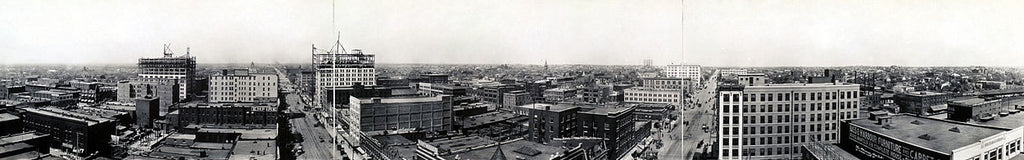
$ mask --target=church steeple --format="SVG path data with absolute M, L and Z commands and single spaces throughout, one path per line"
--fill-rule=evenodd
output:
M 545 72 L 548 72 L 549 70 L 548 64 L 546 60 L 544 62 Z

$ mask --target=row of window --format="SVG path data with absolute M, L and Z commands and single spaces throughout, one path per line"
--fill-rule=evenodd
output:
M 831 131 L 835 131 L 838 127 L 837 123 L 825 123 L 823 124 L 806 124 L 796 125 L 792 126 L 792 132 L 790 126 L 774 126 L 746 127 L 742 127 L 742 134 L 740 127 L 728 127 L 722 130 L 722 134 L 726 136 L 731 135 L 754 135 L 765 134 L 786 133 L 804 133 L 808 132 Z
M 680 94 L 664 94 L 646 93 L 640 93 L 626 92 L 624 96 L 634 96 L 653 97 L 679 97 L 682 95 Z
M 339 82 L 329 83 L 323 82 L 319 83 L 321 87 L 322 86 L 349 86 L 354 85 L 357 83 L 359 83 L 363 85 L 367 85 L 369 86 L 376 85 L 371 81 L 366 81 L 362 82 Z M 329 85 L 329 84 L 333 84 L 334 85 Z
M 800 93 L 778 93 L 774 94 L 770 93 L 752 94 L 742 94 L 742 96 L 739 94 L 723 94 L 722 97 L 724 101 L 738 101 L 742 98 L 743 102 L 770 101 L 803 101 L 812 100 L 810 101 L 821 100 L 846 99 L 851 98 L 859 98 L 859 91 L 842 91 L 840 92 L 822 92 Z
M 274 80 L 278 77 L 274 76 L 215 76 L 211 77 L 211 80 Z
M 789 115 L 779 115 L 773 116 L 769 115 L 753 116 L 744 116 L 741 118 L 738 116 L 723 116 L 723 124 L 761 124 L 768 123 L 801 122 L 818 122 L 836 120 L 837 113 L 840 117 L 847 116 L 854 111 L 849 112 L 833 113 L 801 114 L 793 115 L 792 117 Z M 742 123 L 740 123 L 740 119 L 742 119 Z
M 625 96 L 624 101 L 631 102 L 680 102 L 679 99 L 667 98 L 646 98 L 630 97 L 626 97 Z
M 276 86 L 277 83 L 273 82 L 229 82 L 219 82 L 213 81 L 215 82 L 211 82 L 211 86 L 216 86 L 225 85 L 229 86 L 240 85 L 247 85 L 266 86 Z
M 742 109 L 739 105 L 726 105 L 726 107 L 722 107 L 722 112 L 727 113 L 738 112 L 742 110 L 743 113 L 756 113 L 760 112 L 764 113 L 781 112 L 790 112 L 791 108 L 791 104 L 768 104 L 766 105 L 743 105 Z M 796 112 L 813 111 L 832 111 L 838 109 L 842 110 L 851 109 L 859 109 L 859 104 L 855 101 L 850 101 L 846 102 L 817 103 L 812 103 L 792 104 L 797 107 L 791 109 Z
M 741 153 L 739 149 L 728 149 L 722 151 L 723 157 L 721 158 L 726 158 L 735 157 L 737 158 L 742 157 L 746 158 L 746 156 L 762 156 L 783 155 L 787 155 L 791 154 L 800 154 L 800 150 L 799 147 L 792 147 L 792 149 L 789 147 L 774 147 L 772 148 L 748 148 L 743 150 Z

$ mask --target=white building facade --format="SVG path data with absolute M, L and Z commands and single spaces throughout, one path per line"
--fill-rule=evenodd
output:
M 211 76 L 209 87 L 209 101 L 215 103 L 246 102 L 253 102 L 266 103 L 278 101 L 279 77 L 275 74 L 253 74 L 247 69 L 236 69 L 234 70 L 226 70 L 219 75 Z

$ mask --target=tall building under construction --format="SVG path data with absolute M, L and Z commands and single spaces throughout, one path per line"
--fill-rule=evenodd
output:
M 196 65 L 196 58 L 192 56 L 191 57 L 187 50 L 185 55 L 174 57 L 168 45 L 164 45 L 164 50 L 163 57 L 155 58 L 140 58 L 138 63 L 139 71 L 138 77 L 146 79 L 173 79 L 178 81 L 179 93 L 179 100 L 187 100 L 194 96 L 196 91 L 194 82 Z
M 332 48 L 325 50 L 321 50 L 313 46 L 312 57 L 312 66 L 315 70 L 315 101 L 319 104 L 328 105 L 332 103 L 338 105 L 348 104 L 349 96 L 356 86 L 363 86 L 367 87 L 376 85 L 375 59 L 373 54 L 365 54 L 359 49 L 354 49 L 349 52 L 338 41 Z

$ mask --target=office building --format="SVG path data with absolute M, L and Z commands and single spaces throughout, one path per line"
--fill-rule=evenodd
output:
M 105 156 L 110 154 L 110 148 L 111 136 L 115 131 L 115 125 L 113 120 L 101 117 L 82 114 L 60 109 L 52 108 L 25 108 L 24 117 L 23 116 L 25 130 L 40 133 L 51 135 L 53 140 L 49 147 L 57 150 L 51 150 L 57 154 L 79 157 L 100 156 Z
M 577 89 L 573 88 L 551 88 L 553 89 L 548 89 L 543 92 L 543 97 L 545 101 L 545 102 L 556 103 L 558 102 L 571 100 L 576 98 Z
M 894 96 L 894 101 L 899 107 L 900 113 L 908 113 L 916 115 L 928 115 L 943 114 L 948 107 L 947 102 L 949 100 L 954 96 L 950 93 L 941 93 L 925 91 L 916 91 L 918 92 L 896 93 Z
M 486 85 L 476 88 L 471 91 L 472 95 L 478 97 L 483 101 L 488 102 L 499 105 L 504 104 L 503 97 L 504 99 L 504 94 L 511 91 L 520 90 L 517 86 L 504 84 L 494 84 L 492 85 Z
M 859 85 L 855 84 L 766 84 L 762 83 L 746 84 L 741 80 L 741 85 L 726 85 L 720 87 L 719 96 L 719 114 L 718 158 L 723 159 L 791 159 L 801 156 L 799 145 L 810 143 L 839 143 L 839 133 L 838 126 L 841 121 L 858 118 L 859 104 Z M 764 77 L 747 77 L 755 79 L 764 79 Z
M 362 132 L 368 135 L 381 135 L 387 133 L 398 134 L 416 132 L 433 132 L 444 133 L 453 129 L 453 121 L 452 108 L 453 104 L 451 96 L 443 95 L 439 96 L 407 96 L 385 97 L 371 97 L 367 98 L 351 97 L 350 101 L 349 108 L 351 114 L 344 117 L 349 124 L 352 131 L 357 132 Z
M 163 100 L 175 100 L 171 102 L 185 101 L 189 99 L 198 93 L 198 91 L 194 89 L 195 82 L 196 58 L 190 55 L 190 51 L 186 51 L 186 54 L 182 56 L 174 57 L 167 44 L 164 48 L 163 57 L 155 58 L 140 58 L 138 62 L 139 71 L 138 78 L 143 79 L 158 79 L 173 80 L 177 81 L 178 93 L 180 93 L 176 99 L 170 99 L 160 98 Z
M 641 80 L 643 88 L 644 87 L 656 89 L 682 89 L 684 84 L 682 80 L 683 79 L 675 78 L 642 78 Z
M 361 49 L 354 49 L 349 52 L 344 49 L 338 41 L 331 49 L 325 50 L 318 50 L 314 45 L 312 55 L 313 59 L 312 62 L 315 69 L 316 90 L 314 98 L 317 105 L 342 105 L 347 104 L 352 91 L 353 86 L 359 85 L 364 86 L 376 86 L 375 55 L 371 54 L 364 54 Z
M 871 159 L 924 159 L 947 160 L 1006 160 L 1019 155 L 1021 151 L 1021 140 L 1024 135 L 1024 127 L 1019 126 L 1015 128 L 1002 128 L 983 125 L 977 125 L 945 120 L 920 117 L 908 114 L 892 115 L 894 116 L 883 115 L 862 119 L 846 121 L 842 123 L 843 137 L 843 145 Z
M 583 108 L 579 113 L 576 121 L 578 127 L 576 136 L 603 138 L 608 148 L 608 160 L 621 159 L 629 155 L 629 150 L 638 144 L 641 138 L 646 137 L 646 135 L 639 133 L 634 113 L 637 105 L 625 105 L 621 106 L 604 106 L 596 108 Z M 646 128 L 648 132 L 651 128 Z
M 417 83 L 417 87 L 419 91 L 423 94 L 428 95 L 449 95 L 458 97 L 459 96 L 463 96 L 467 95 L 468 87 L 464 86 L 458 86 L 449 84 L 431 83 L 426 83 L 420 82 L 422 83 Z
M 159 113 L 159 99 L 150 97 L 139 97 L 141 98 L 136 98 L 135 107 L 136 126 L 142 128 L 149 128 L 153 127 L 153 121 L 160 116 Z
M 592 86 L 584 87 L 578 90 L 580 96 L 582 101 L 590 103 L 601 104 L 611 101 L 610 94 L 611 96 L 611 86 L 594 85 Z
M 134 103 L 136 98 L 149 97 L 160 99 L 160 113 L 163 114 L 167 113 L 171 106 L 179 101 L 181 96 L 180 90 L 179 81 L 174 79 L 164 79 L 148 78 L 146 79 L 141 79 L 130 81 L 122 81 L 117 83 L 117 101 L 124 103 Z
M 662 73 L 669 77 L 688 79 L 699 83 L 701 80 L 701 66 L 697 65 L 668 65 L 664 67 Z
M 224 70 L 219 74 L 210 77 L 209 89 L 209 102 L 214 103 L 227 103 L 231 102 L 238 103 L 274 103 L 278 102 L 279 77 L 275 74 L 263 74 L 253 73 L 248 69 L 233 69 L 231 70 Z
M 70 91 L 58 90 L 54 89 L 52 90 L 44 90 L 33 92 L 31 96 L 32 98 L 41 99 L 49 101 L 50 105 L 55 106 L 63 107 L 70 106 L 77 104 L 80 93 L 76 91 Z
M 677 88 L 678 89 L 660 89 L 644 87 L 634 87 L 623 90 L 624 101 L 628 103 L 657 103 L 677 105 L 681 104 L 682 100 L 682 90 Z
M 523 90 L 518 90 L 516 91 L 511 91 L 507 93 L 504 93 L 503 97 L 504 95 L 503 102 L 504 102 L 502 107 L 512 107 L 519 106 L 531 103 L 533 103 L 533 99 L 529 93 Z

